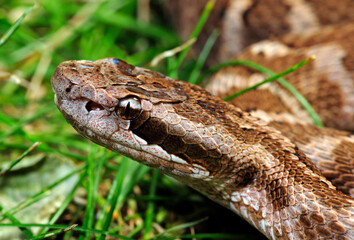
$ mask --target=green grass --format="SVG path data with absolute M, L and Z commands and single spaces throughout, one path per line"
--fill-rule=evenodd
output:
M 0 185 L 15 175 L 35 172 L 46 161 L 50 161 L 55 156 L 75 164 L 75 168 L 63 176 L 35 191 L 25 198 L 18 201 L 11 207 L 4 207 L 0 197 L 0 233 L 9 228 L 20 229 L 24 235 L 32 239 L 42 239 L 48 237 L 59 239 L 104 239 L 106 235 L 123 239 L 174 239 L 178 236 L 182 238 L 209 239 L 259 239 L 259 234 L 234 214 L 212 202 L 194 191 L 138 163 L 91 143 L 79 136 L 65 120 L 54 104 L 50 81 L 51 76 L 59 62 L 71 59 L 83 59 L 94 60 L 106 57 L 119 57 L 135 65 L 145 66 L 158 54 L 181 45 L 181 41 L 162 16 L 162 10 L 157 1 L 152 1 L 151 18 L 149 22 L 140 21 L 137 12 L 137 0 L 80 1 L 58 0 L 43 0 L 33 7 L 28 1 L 12 0 L 2 4 L 0 12 L 0 102 L 0 160 L 1 168 Z M 34 220 L 24 222 L 18 217 L 21 212 L 31 208 L 56 190 L 58 186 L 77 175 L 77 180 L 73 186 L 66 186 L 73 190 L 63 198 L 46 224 L 40 224 Z M 156 69 L 172 76 L 186 76 L 188 70 L 183 66 L 188 47 L 177 57 L 171 57 L 166 61 L 162 61 Z M 187 64 L 193 66 L 192 82 L 197 80 L 205 60 L 218 33 L 214 32 L 208 44 L 198 60 L 187 60 Z M 211 2 L 191 38 L 196 37 L 206 19 L 212 4 Z M 31 159 L 38 154 L 44 154 L 44 160 L 31 164 Z M 17 169 L 20 164 L 27 164 L 31 167 Z M 33 226 L 41 227 L 35 232 Z

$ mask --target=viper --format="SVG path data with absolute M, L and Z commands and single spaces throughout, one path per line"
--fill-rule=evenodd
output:
M 182 81 L 169 78 L 160 73 L 131 65 L 119 59 L 108 58 L 95 61 L 67 61 L 60 64 L 52 77 L 52 82 L 56 104 L 66 119 L 80 134 L 101 145 L 130 157 L 144 164 L 157 169 L 170 176 L 186 184 L 241 216 L 270 239 L 354 239 L 354 199 L 347 194 L 337 190 L 333 184 L 326 179 L 310 157 L 326 156 L 326 161 L 334 157 L 331 153 L 332 148 L 310 148 L 311 155 L 304 142 L 296 143 L 276 128 L 277 123 L 284 131 L 284 125 L 281 121 L 270 124 L 256 116 L 220 99 L 200 87 Z M 314 128 L 318 134 L 329 135 L 333 130 Z M 341 137 L 352 145 L 352 137 L 342 132 Z M 307 125 L 296 122 L 298 129 L 308 129 Z M 348 153 L 344 150 L 341 154 L 345 156 Z

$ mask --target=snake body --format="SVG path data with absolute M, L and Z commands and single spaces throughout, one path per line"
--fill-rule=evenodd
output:
M 314 31 L 321 30 L 323 26 L 332 25 L 340 25 L 354 22 L 354 2 L 351 0 L 216 0 L 214 7 L 194 47 L 197 52 L 201 51 L 205 43 L 214 29 L 219 29 L 221 33 L 208 60 L 210 65 L 229 60 L 233 58 L 251 44 L 267 39 L 273 39 L 290 33 L 302 35 L 304 31 Z M 192 1 L 188 0 L 167 0 L 162 2 L 164 2 L 166 15 L 167 19 L 171 20 L 179 34 L 184 39 L 188 39 L 198 21 L 201 14 L 208 0 L 196 0 Z M 352 44 L 348 38 L 347 44 Z M 330 36 L 331 39 L 336 36 Z
M 354 131 L 354 53 L 352 45 L 354 41 L 354 23 L 337 26 L 326 26 L 319 30 L 305 31 L 300 35 L 288 34 L 276 39 L 262 41 L 252 45 L 238 55 L 238 59 L 248 59 L 272 69 L 277 72 L 283 71 L 286 67 L 294 65 L 301 60 L 313 55 L 317 55 L 317 60 L 299 69 L 295 72 L 286 76 L 287 80 L 306 97 L 319 115 L 326 126 Z M 232 100 L 231 103 L 259 118 L 278 130 L 304 151 L 319 168 L 324 176 L 331 180 L 336 187 L 347 194 L 354 196 L 354 137 L 350 133 L 329 128 L 319 129 L 313 125 L 312 120 L 293 95 L 278 83 L 264 85 L 257 89 L 249 92 Z M 241 66 L 234 66 L 220 70 L 213 76 L 206 89 L 216 96 L 225 97 L 237 91 L 264 80 L 268 76 Z M 326 153 L 320 150 L 326 148 Z
M 300 91 L 318 113 L 325 125 L 333 128 L 354 131 L 354 50 L 353 46 L 354 38 L 354 23 L 336 26 L 327 26 L 318 30 L 304 31 L 301 35 L 295 34 L 288 34 L 278 38 L 259 42 L 250 46 L 237 55 L 237 59 L 245 59 L 256 62 L 276 72 L 281 72 L 288 68 L 309 57 L 316 56 L 316 61 L 309 63 L 296 71 L 286 76 L 287 80 Z M 269 113 L 278 115 L 285 114 L 291 114 L 306 123 L 312 123 L 312 120 L 293 95 L 279 84 L 275 83 L 265 85 L 238 98 L 234 99 L 232 103 L 244 110 L 253 109 L 263 110 Z M 216 96 L 225 97 L 239 90 L 264 80 L 267 76 L 242 66 L 236 66 L 223 69 L 212 78 L 206 89 Z
M 291 140 L 275 128 L 281 122 L 270 124 L 212 95 L 202 88 L 178 80 L 174 80 L 156 72 L 133 66 L 119 59 L 108 58 L 95 61 L 68 61 L 60 64 L 52 77 L 52 82 L 56 104 L 67 120 L 82 135 L 103 146 L 126 155 L 142 163 L 155 168 L 183 182 L 240 215 L 270 239 L 354 239 L 354 199 L 338 190 L 324 176 L 302 149 L 306 144 L 295 145 Z M 328 158 L 334 157 L 329 150 L 323 147 L 319 154 L 327 154 Z M 343 134 L 351 145 L 350 136 Z M 316 156 L 316 147 L 311 153 Z M 318 130 L 319 134 L 327 130 Z

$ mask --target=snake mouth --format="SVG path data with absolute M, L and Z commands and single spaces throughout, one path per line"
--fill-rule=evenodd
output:
M 192 164 L 168 152 L 160 146 L 156 144 L 150 144 L 146 141 L 132 132 L 127 124 L 130 120 L 122 120 L 117 117 L 114 112 L 110 112 L 101 105 L 90 100 L 82 98 L 74 101 L 76 104 L 76 111 L 71 108 L 73 102 L 64 99 L 59 101 L 61 103 L 58 106 L 65 118 L 81 135 L 98 144 L 125 155 L 140 162 L 145 165 L 156 168 L 168 174 L 208 180 L 211 173 L 201 166 Z M 55 101 L 58 101 L 57 96 Z
M 191 178 L 202 179 L 207 181 L 210 180 L 210 173 L 204 168 L 198 165 L 192 165 L 172 154 L 167 153 L 163 148 L 155 144 L 149 145 L 146 141 L 135 135 L 131 131 L 121 128 L 109 137 L 101 134 L 93 129 L 86 126 L 72 116 L 61 109 L 62 112 L 65 118 L 75 129 L 80 135 L 98 144 L 114 151 L 125 155 L 141 163 L 150 167 L 156 168 L 165 173 L 170 175 L 181 176 Z M 85 108 L 89 105 L 90 107 L 89 101 L 86 100 Z
M 93 137 L 89 135 L 92 134 L 91 130 L 87 129 L 78 128 L 74 128 L 79 132 L 85 137 L 100 145 L 127 156 L 141 163 L 150 167 L 156 168 L 166 174 L 174 176 L 182 176 L 186 178 L 190 178 L 199 179 L 206 181 L 211 181 L 210 172 L 201 166 L 197 165 L 192 165 L 183 160 L 176 156 L 168 153 L 159 146 L 154 144 L 152 145 L 145 144 L 141 144 L 140 148 L 133 147 L 129 144 L 119 141 L 113 141 L 112 139 L 108 139 L 102 136 L 96 135 Z

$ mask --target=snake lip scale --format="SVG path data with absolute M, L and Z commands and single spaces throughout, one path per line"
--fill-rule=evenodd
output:
M 112 57 L 95 61 L 68 61 L 60 64 L 52 77 L 52 84 L 55 95 L 55 102 L 67 121 L 82 135 L 101 145 L 130 157 L 142 163 L 160 170 L 197 190 L 240 215 L 270 239 L 354 239 L 354 199 L 338 190 L 322 176 L 317 168 L 305 154 L 293 143 L 274 129 L 258 119 L 230 104 L 226 103 L 199 87 L 178 80 L 174 80 L 156 72 L 133 66 L 121 60 Z

